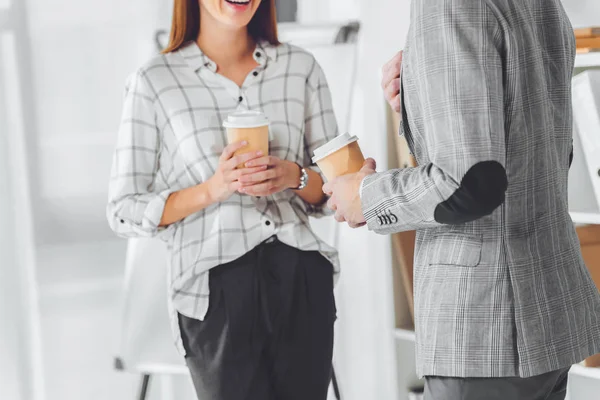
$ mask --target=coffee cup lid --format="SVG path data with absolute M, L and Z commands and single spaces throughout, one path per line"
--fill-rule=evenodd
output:
M 316 162 L 328 156 L 346 146 L 358 140 L 357 136 L 351 136 L 348 132 L 338 136 L 324 145 L 314 150 L 313 162 Z
M 229 115 L 222 125 L 226 128 L 252 128 L 264 126 L 269 125 L 269 121 L 265 115 L 261 111 L 247 110 L 240 110 L 242 111 L 237 111 Z

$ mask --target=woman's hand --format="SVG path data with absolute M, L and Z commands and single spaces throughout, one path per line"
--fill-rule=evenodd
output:
M 207 181 L 209 194 L 212 203 L 222 202 L 232 196 L 242 185 L 240 179 L 246 176 L 256 174 L 266 170 L 268 166 L 262 163 L 250 168 L 244 168 L 236 169 L 236 167 L 262 156 L 262 151 L 247 153 L 234 156 L 234 153 L 248 144 L 246 141 L 231 144 L 226 147 L 220 157 L 218 169 L 213 176 Z
M 269 168 L 263 171 L 245 174 L 238 179 L 242 186 L 237 190 L 242 193 L 254 196 L 267 196 L 292 188 L 297 188 L 300 183 L 301 172 L 300 168 L 296 163 L 289 161 L 280 159 L 274 156 L 266 156 L 246 162 L 244 165 L 250 169 L 262 167 Z

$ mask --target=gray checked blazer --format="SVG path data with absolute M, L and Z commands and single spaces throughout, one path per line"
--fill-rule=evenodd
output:
M 577 235 L 568 212 L 567 187 L 572 148 L 571 80 L 575 53 L 574 32 L 559 0 L 412 0 L 411 23 L 403 59 L 402 87 L 403 105 L 403 131 L 419 167 L 374 174 L 363 181 L 362 191 L 363 211 L 370 229 L 381 234 L 417 229 L 414 284 L 418 374 L 459 377 L 527 377 L 566 367 L 600 351 L 600 296 L 582 260 Z

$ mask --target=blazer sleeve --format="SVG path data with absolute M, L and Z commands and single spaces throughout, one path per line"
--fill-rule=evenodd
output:
M 409 61 L 404 67 L 404 74 L 411 73 L 413 87 L 406 88 L 410 96 L 403 100 L 403 107 L 408 106 L 407 131 L 411 121 L 419 120 L 423 129 L 415 139 L 430 161 L 415 168 L 398 169 L 372 175 L 364 179 L 361 188 L 363 210 L 369 229 L 382 234 L 437 226 L 443 224 L 461 224 L 476 220 L 490 214 L 503 203 L 508 183 L 505 168 L 506 150 L 504 129 L 502 39 L 498 21 L 483 0 L 421 0 L 413 3 L 412 17 L 413 31 Z

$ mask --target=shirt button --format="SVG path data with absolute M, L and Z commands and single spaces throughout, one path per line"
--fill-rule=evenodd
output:
M 261 57 L 261 53 L 260 52 L 256 52 L 255 55 L 256 57 L 260 58 Z
M 243 97 L 241 95 L 238 99 L 239 102 L 242 102 L 243 101 Z
M 266 222 L 265 220 L 265 225 L 268 226 L 272 225 L 271 224 L 271 223 L 268 219 Z
M 124 219 L 120 219 L 120 223 L 123 224 L 125 223 Z
M 256 71 L 254 71 L 253 74 L 254 77 L 257 77 L 258 76 L 258 72 Z

